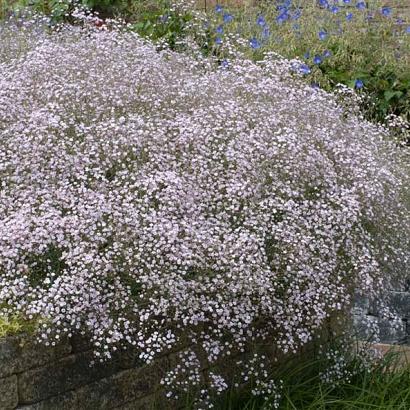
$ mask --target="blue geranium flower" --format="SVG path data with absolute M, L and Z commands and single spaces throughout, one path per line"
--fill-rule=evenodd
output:
M 261 45 L 257 38 L 253 38 L 249 40 L 250 47 L 253 49 L 257 49 L 261 47 Z
M 346 19 L 347 21 L 351 21 L 353 18 L 353 13 L 350 12 L 346 14 Z
M 350 4 L 351 2 L 351 0 L 344 0 L 342 1 L 346 4 Z
M 319 31 L 318 35 L 320 40 L 322 40 L 322 41 L 326 39 L 327 37 L 327 32 L 323 30 Z
M 330 8 L 330 11 L 335 14 L 339 12 L 339 10 L 340 10 L 338 6 L 334 5 Z
M 270 34 L 270 30 L 268 26 L 265 26 L 263 29 L 262 34 L 264 38 L 268 38 L 269 37 L 271 33 Z
M 315 57 L 313 59 L 313 63 L 317 65 L 321 64 L 322 62 L 322 57 L 319 55 L 315 55 Z
M 216 37 L 215 42 L 217 45 L 221 45 L 222 43 L 223 42 L 221 37 Z
M 322 7 L 328 8 L 329 6 L 328 0 L 319 0 L 319 5 Z
M 228 13 L 224 13 L 223 18 L 224 23 L 228 23 L 232 21 L 233 20 L 233 16 L 232 15 Z
M 256 21 L 259 26 L 264 27 L 266 25 L 266 21 L 264 17 L 260 15 L 261 16 L 258 16 Z
M 217 4 L 215 7 L 215 11 L 218 13 L 221 13 L 223 11 L 223 7 L 221 5 Z
M 332 55 L 331 51 L 327 50 L 326 49 L 323 53 L 323 57 L 327 58 L 331 56 Z
M 216 28 L 216 32 L 220 34 L 223 34 L 224 30 L 222 25 L 220 25 Z
M 222 59 L 221 66 L 221 67 L 226 69 L 229 68 L 229 63 L 225 58 L 223 61 Z
M 359 1 L 358 3 L 357 1 L 356 7 L 357 9 L 362 10 L 366 9 L 366 3 L 363 1 Z
M 301 64 L 299 67 L 299 71 L 303 74 L 306 75 L 312 72 L 311 71 L 311 70 L 309 66 L 305 64 Z
M 297 20 L 301 17 L 302 13 L 301 9 L 299 8 L 294 11 L 294 12 L 291 16 L 292 20 Z
M 285 10 L 277 16 L 276 21 L 280 24 L 284 22 L 290 18 L 290 17 L 287 10 Z
M 359 89 L 363 88 L 364 84 L 364 82 L 362 80 L 358 79 L 356 79 L 355 84 L 355 88 Z
M 406 33 L 409 34 L 410 34 L 410 27 L 409 25 L 406 29 Z
M 383 6 L 385 7 L 382 7 L 381 12 L 383 16 L 388 17 L 391 15 L 392 11 L 393 10 L 389 7 L 387 6 Z

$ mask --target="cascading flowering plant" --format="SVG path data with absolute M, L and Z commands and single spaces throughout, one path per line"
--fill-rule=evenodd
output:
M 35 23 L 23 22 L 17 27 L 10 23 L 0 27 L 0 314 L 7 315 L 17 313 L 40 321 L 39 339 L 52 344 L 64 335 L 85 332 L 95 347 L 96 355 L 109 358 L 115 349 L 134 346 L 147 363 L 164 351 L 189 342 L 194 350 L 184 356 L 197 385 L 204 359 L 208 365 L 258 342 L 292 353 L 310 341 L 328 318 L 349 308 L 353 291 L 375 294 L 408 267 L 409 216 L 407 199 L 409 174 L 406 170 L 406 154 L 389 141 L 387 131 L 367 122 L 339 106 L 334 96 L 304 84 L 293 72 L 293 63 L 271 54 L 258 64 L 239 59 L 222 68 L 212 61 L 157 49 L 133 33 L 105 27 L 63 27 L 49 34 Z M 221 375 L 211 373 L 218 392 L 227 386 Z M 274 385 L 261 379 L 255 388 L 260 395 L 262 386 Z

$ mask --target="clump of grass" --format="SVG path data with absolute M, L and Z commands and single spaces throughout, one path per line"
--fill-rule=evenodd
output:
M 276 406 L 270 399 L 266 400 L 253 397 L 249 391 L 240 395 L 236 392 L 227 395 L 217 408 L 225 410 L 263 410 L 275 408 L 282 410 L 362 410 L 366 409 L 379 410 L 406 410 L 410 408 L 410 367 L 402 364 L 398 353 L 390 352 L 382 358 L 373 363 L 371 367 L 363 366 L 363 361 L 356 357 L 346 366 L 351 377 L 336 383 L 329 383 L 324 380 L 322 371 L 328 359 L 324 357 L 291 362 L 280 368 L 276 376 L 283 379 L 282 398 Z

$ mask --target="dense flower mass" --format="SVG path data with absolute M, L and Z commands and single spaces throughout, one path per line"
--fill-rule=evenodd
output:
M 349 306 L 354 289 L 374 293 L 404 270 L 408 260 L 409 214 L 404 201 L 408 175 L 401 151 L 387 140 L 387 132 L 343 110 L 329 94 L 302 83 L 292 64 L 272 54 L 259 64 L 232 60 L 226 67 L 166 51 L 158 51 L 135 34 L 98 28 L 63 28 L 51 35 L 28 25 L 18 28 L 6 25 L 0 28 L 0 308 L 6 314 L 17 312 L 41 320 L 40 337 L 49 343 L 80 330 L 89 334 L 98 354 L 109 356 L 118 346 L 137 346 L 145 360 L 189 337 L 211 362 L 254 341 L 266 341 L 284 351 L 293 351 L 308 342 L 329 316 Z M 214 374 L 219 386 L 225 384 Z

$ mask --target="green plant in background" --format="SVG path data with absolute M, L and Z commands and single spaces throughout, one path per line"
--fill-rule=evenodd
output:
M 337 363 L 347 377 L 333 382 L 326 378 L 324 369 L 328 367 L 333 355 L 322 355 L 312 358 L 304 357 L 297 361 L 293 360 L 280 367 L 275 377 L 282 378 L 281 399 L 277 399 L 273 392 L 271 399 L 266 400 L 253 396 L 250 390 L 246 390 L 241 394 L 233 391 L 225 396 L 217 408 L 225 410 L 266 410 L 275 408 L 281 410 L 406 410 L 410 408 L 410 368 L 401 362 L 399 354 L 391 352 L 376 361 L 368 361 L 362 356 L 353 356 L 348 362 L 335 362 L 337 368 Z
M 274 2 L 261 0 L 255 8 L 240 8 L 228 12 L 233 16 L 226 25 L 223 17 L 228 13 L 225 7 L 217 5 L 211 17 L 214 22 L 214 31 L 221 31 L 220 42 L 226 41 L 228 34 L 236 33 L 248 40 L 248 48 L 243 50 L 250 58 L 259 59 L 265 51 L 274 51 L 288 58 L 299 58 L 305 62 L 302 72 L 306 75 L 306 80 L 332 91 L 339 82 L 355 89 L 364 89 L 370 98 L 363 110 L 369 120 L 383 122 L 388 114 L 398 115 L 410 121 L 410 25 L 394 14 L 393 10 L 376 0 L 369 2 L 354 0 L 347 0 L 332 2 L 326 0 L 310 1 L 283 0 Z
M 28 7 L 35 12 L 44 14 L 50 16 L 52 23 L 60 22 L 67 19 L 71 11 L 77 6 L 83 7 L 97 13 L 101 18 L 105 18 L 117 16 L 121 16 L 128 17 L 133 14 L 137 14 L 140 7 L 144 5 L 145 1 L 139 2 L 135 2 L 131 0 L 18 0 L 5 3 L 3 15 L 5 14 L 5 11 L 16 10 L 20 10 Z
M 187 26 L 192 21 L 193 16 L 189 9 L 182 10 L 173 6 L 170 1 L 160 1 L 153 7 L 146 7 L 140 10 L 140 14 L 131 27 L 142 36 L 149 38 L 154 41 L 164 41 L 171 49 L 175 49 L 177 42 L 186 36 L 185 30 Z

